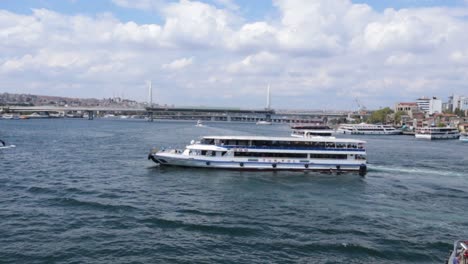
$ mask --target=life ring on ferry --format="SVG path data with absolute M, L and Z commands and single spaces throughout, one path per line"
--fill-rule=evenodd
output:
M 277 164 L 273 163 L 272 166 L 274 168 L 278 167 L 277 166 Z
M 309 164 L 305 164 L 304 166 L 307 170 L 309 168 Z
M 244 163 L 242 162 L 238 164 L 241 166 L 239 167 L 244 167 Z
M 208 166 L 211 164 L 208 160 L 206 163 L 207 167 Z

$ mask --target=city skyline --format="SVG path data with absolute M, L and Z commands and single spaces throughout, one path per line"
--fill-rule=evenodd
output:
M 291 109 L 356 109 L 354 98 L 358 98 L 366 107 L 374 109 L 421 96 L 436 96 L 444 100 L 451 94 L 465 94 L 468 77 L 468 49 L 465 45 L 468 39 L 468 1 L 400 1 L 296 0 L 252 1 L 215 0 L 211 1 L 111 0 L 95 3 L 79 0 L 64 1 L 3 1 L 0 5 L 0 92 L 38 94 L 88 98 L 107 98 L 117 94 L 136 101 L 147 101 L 147 80 L 153 81 L 154 103 L 184 105 L 233 106 L 249 108 L 264 108 L 267 85 L 271 86 L 272 108 Z

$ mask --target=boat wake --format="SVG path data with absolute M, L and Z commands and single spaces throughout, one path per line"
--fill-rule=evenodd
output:
M 17 146 L 13 145 L 8 145 L 10 146 L 0 146 L 0 149 L 7 149 L 14 148 Z
M 391 166 L 391 167 L 372 164 L 368 164 L 368 171 L 371 172 L 396 172 L 408 174 L 414 174 L 435 175 L 452 176 L 461 177 L 465 175 L 465 174 L 453 171 L 441 170 L 436 169 L 414 168 Z

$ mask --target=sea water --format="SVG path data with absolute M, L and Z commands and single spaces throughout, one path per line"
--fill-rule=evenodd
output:
M 367 141 L 369 169 L 367 176 L 293 172 L 248 172 L 217 170 L 158 167 L 146 158 L 152 147 L 183 147 L 193 139 L 206 135 L 248 135 L 287 136 L 291 133 L 287 125 L 260 126 L 236 123 L 205 123 L 206 127 L 195 127 L 196 122 L 149 122 L 130 120 L 56 120 L 0 120 L 0 138 L 17 148 L 0 150 L 0 262 L 9 263 L 443 263 L 455 239 L 468 238 L 468 213 L 466 209 L 468 198 L 468 145 L 455 140 L 441 141 L 418 140 L 409 136 L 352 136 Z

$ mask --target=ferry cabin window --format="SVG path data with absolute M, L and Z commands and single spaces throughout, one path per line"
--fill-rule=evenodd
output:
M 289 153 L 266 153 L 246 152 L 235 152 L 234 155 L 236 157 L 255 157 L 274 158 L 294 158 L 303 159 L 307 158 L 307 154 Z
M 215 143 L 215 141 L 216 140 L 207 138 L 202 140 L 202 144 L 214 145 Z
M 310 159 L 347 159 L 347 155 L 345 154 L 310 154 Z
M 201 153 L 202 156 L 216 156 L 216 152 L 214 151 L 210 151 L 202 150 Z
M 366 160 L 366 156 L 365 155 L 361 155 L 357 154 L 356 156 L 355 154 L 355 159 L 358 160 Z

